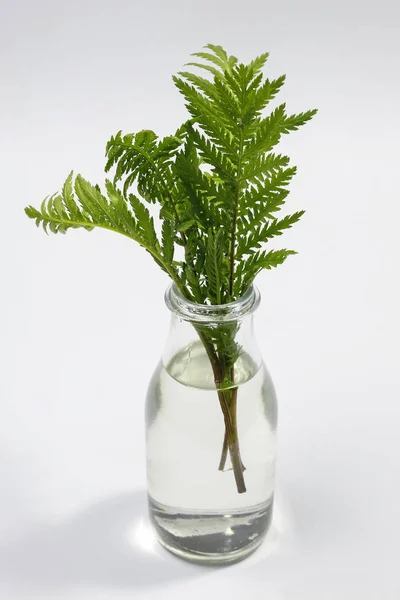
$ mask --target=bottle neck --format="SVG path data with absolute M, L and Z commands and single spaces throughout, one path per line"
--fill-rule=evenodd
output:
M 260 294 L 253 286 L 243 297 L 232 303 L 224 305 L 201 305 L 187 301 L 173 285 L 166 292 L 166 303 L 171 312 L 171 324 L 166 346 L 163 356 L 163 364 L 173 377 L 190 386 L 195 379 L 198 386 L 197 376 L 202 378 L 204 387 L 231 387 L 242 383 L 256 373 L 261 363 L 260 355 L 254 335 L 253 315 L 260 302 Z
M 165 294 L 165 302 L 170 311 L 182 320 L 190 321 L 194 324 L 204 324 L 215 325 L 235 321 L 239 321 L 243 318 L 252 315 L 259 306 L 261 297 L 258 289 L 254 285 L 250 286 L 244 295 L 233 302 L 220 305 L 216 305 L 200 304 L 189 301 L 180 293 L 175 284 L 170 285 Z

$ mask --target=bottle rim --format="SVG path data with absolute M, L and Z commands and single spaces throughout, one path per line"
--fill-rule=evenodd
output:
M 172 283 L 167 289 L 165 293 L 165 302 L 170 311 L 179 317 L 180 319 L 195 322 L 208 322 L 215 323 L 235 321 L 239 319 L 252 314 L 258 307 L 261 300 L 261 296 L 257 287 L 252 284 L 244 294 L 236 300 L 229 303 L 218 305 L 212 305 L 196 303 L 185 298 L 178 289 L 175 283 Z

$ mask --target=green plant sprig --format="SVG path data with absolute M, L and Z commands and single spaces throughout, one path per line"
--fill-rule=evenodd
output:
M 150 129 L 124 135 L 120 130 L 106 145 L 106 172 L 113 171 L 113 176 L 105 181 L 104 191 L 97 185 L 93 186 L 80 175 L 69 174 L 60 193 L 45 198 L 40 208 L 26 207 L 25 213 L 47 232 L 64 233 L 71 228 L 83 228 L 89 231 L 97 227 L 117 232 L 139 243 L 175 283 L 179 290 L 187 299 L 203 304 L 221 305 L 233 301 L 244 294 L 261 270 L 275 268 L 296 252 L 286 249 L 268 249 L 268 242 L 298 222 L 305 211 L 300 211 L 278 218 L 289 192 L 288 187 L 296 171 L 286 156 L 272 152 L 282 136 L 298 129 L 315 115 L 316 109 L 288 116 L 284 102 L 265 116 L 264 110 L 280 91 L 285 81 L 285 75 L 271 81 L 261 73 L 269 55 L 264 53 L 245 66 L 221 47 L 208 44 L 202 52 L 195 53 L 196 61 L 187 64 L 206 73 L 207 78 L 186 70 L 173 77 L 175 85 L 184 98 L 190 117 L 172 136 L 160 138 Z M 216 327 L 194 325 L 211 363 L 225 425 L 225 434 L 219 468 L 223 471 L 229 452 L 238 493 L 246 492 L 243 473 L 245 469 L 240 454 L 237 421 L 237 403 L 238 389 L 235 385 L 235 364 L 242 350 L 235 339 L 240 324 L 221 323 Z M 159 212 L 160 230 L 156 226 L 147 205 L 156 205 Z
M 106 180 L 104 193 L 97 185 L 93 186 L 80 175 L 69 175 L 60 193 L 46 198 L 39 209 L 29 206 L 24 211 L 51 233 L 64 233 L 70 228 L 83 228 L 90 230 L 96 227 L 112 230 L 133 239 L 149 252 L 155 261 L 171 278 L 186 297 L 200 303 L 223 304 L 241 296 L 261 270 L 275 268 L 295 251 L 284 249 L 267 251 L 265 245 L 299 220 L 305 211 L 299 211 L 279 219 L 276 215 L 281 209 L 288 194 L 287 188 L 297 169 L 289 166 L 289 157 L 271 152 L 284 134 L 297 129 L 311 119 L 317 110 L 287 116 L 285 104 L 281 104 L 267 116 L 262 115 L 264 109 L 283 87 L 285 76 L 272 80 L 263 77 L 262 70 L 268 58 L 266 53 L 245 65 L 228 55 L 222 47 L 208 44 L 204 51 L 194 54 L 198 61 L 189 64 L 212 75 L 210 79 L 186 70 L 173 78 L 178 90 L 182 94 L 191 117 L 174 135 L 160 139 L 152 130 L 123 135 L 120 131 L 106 145 L 106 172 L 114 170 L 113 180 Z M 155 224 L 146 204 L 158 204 L 162 231 L 156 231 Z M 183 260 L 175 259 L 178 245 L 184 249 Z

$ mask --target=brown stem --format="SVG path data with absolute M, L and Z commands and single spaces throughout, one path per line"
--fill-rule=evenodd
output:
M 238 440 L 237 421 L 237 404 L 238 388 L 234 388 L 230 390 L 230 399 L 229 406 L 232 424 L 235 431 Z M 228 451 L 228 435 L 226 429 L 225 431 L 224 438 L 220 461 L 218 469 L 222 472 L 225 468 Z M 232 367 L 231 374 L 231 380 L 234 381 L 234 371 Z M 241 459 L 241 468 L 243 472 L 246 468 Z
M 221 471 L 224 471 L 226 463 L 228 450 L 228 438 L 226 430 L 225 429 L 223 445 L 218 469 Z
M 227 444 L 231 460 L 234 475 L 238 492 L 242 493 L 246 492 L 246 488 L 243 475 L 242 464 L 239 445 L 237 428 L 233 425 L 230 411 L 225 392 L 219 390 L 218 395 L 225 422 L 225 427 L 227 438 Z

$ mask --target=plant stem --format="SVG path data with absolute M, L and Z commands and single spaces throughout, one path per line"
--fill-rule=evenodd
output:
M 225 431 L 223 445 L 220 461 L 218 468 L 218 470 L 223 471 L 224 471 L 226 463 L 228 450 L 228 438 L 226 430 Z
M 204 346 L 210 361 L 213 370 L 215 385 L 216 383 L 218 397 L 224 418 L 227 452 L 229 451 L 230 456 L 238 493 L 242 493 L 246 492 L 246 488 L 243 473 L 244 467 L 241 458 L 239 444 L 236 414 L 237 388 L 225 390 L 220 389 L 224 376 L 223 369 L 214 348 L 214 345 L 208 340 L 207 335 L 195 326 L 198 334 Z M 233 415 L 231 411 L 233 407 Z M 234 402 L 231 401 L 234 397 Z
M 237 396 L 238 388 L 233 388 L 232 393 L 230 405 L 229 404 L 232 424 L 236 432 L 238 438 L 237 427 Z M 218 469 L 221 471 L 224 471 L 226 463 L 228 451 L 228 435 L 226 429 L 225 431 L 222 450 Z M 247 470 L 241 459 L 241 467 L 242 471 Z
M 237 174 L 237 178 L 234 201 L 231 237 L 230 257 L 229 292 L 231 299 L 233 295 L 234 278 L 235 274 L 235 262 L 236 240 L 236 235 L 237 219 L 239 200 L 241 185 L 241 168 L 244 140 L 243 124 L 240 131 Z
M 225 393 L 221 390 L 219 390 L 218 395 L 225 422 L 225 427 L 227 442 L 227 448 L 229 451 L 230 456 L 238 493 L 242 493 L 246 492 L 246 488 L 243 475 L 243 464 L 241 459 L 238 436 L 237 426 L 234 425 L 232 421 L 229 404 L 227 401 Z
M 230 389 L 230 399 L 229 406 L 232 423 L 238 438 L 237 425 L 237 405 L 238 387 Z M 225 469 L 228 451 L 228 436 L 227 431 L 225 431 L 223 444 L 219 466 L 219 470 L 222 471 Z M 230 378 L 233 383 L 234 381 L 234 370 L 232 366 Z M 241 459 L 241 466 L 243 472 L 246 468 Z

